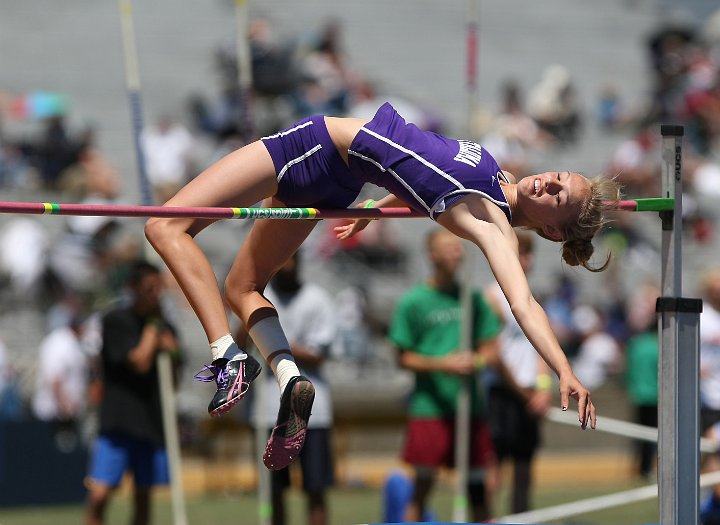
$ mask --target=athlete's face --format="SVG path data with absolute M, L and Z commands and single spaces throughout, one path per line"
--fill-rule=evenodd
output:
M 562 240 L 562 233 L 564 226 L 577 220 L 583 204 L 590 197 L 590 186 L 588 180 L 579 173 L 565 171 L 563 172 L 547 172 L 523 178 L 518 184 L 518 204 L 527 220 L 541 229 L 551 238 L 557 240 Z

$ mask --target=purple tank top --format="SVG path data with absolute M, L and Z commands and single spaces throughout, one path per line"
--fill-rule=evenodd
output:
M 499 182 L 507 180 L 497 163 L 486 150 L 474 142 L 447 138 L 432 132 L 422 130 L 404 120 L 389 103 L 385 103 L 377 112 L 372 120 L 362 128 L 353 141 L 349 150 L 349 166 L 352 173 L 364 181 L 384 188 L 409 204 L 413 209 L 427 214 L 434 219 L 456 200 L 464 195 L 474 193 L 483 196 L 501 208 L 510 222 L 512 218 L 508 203 Z

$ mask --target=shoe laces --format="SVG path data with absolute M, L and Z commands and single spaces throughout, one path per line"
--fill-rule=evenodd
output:
M 229 376 L 226 366 L 222 367 L 210 364 L 211 365 L 206 365 L 193 377 L 197 380 L 204 382 L 208 382 L 215 381 L 219 389 L 227 387 L 229 380 Z

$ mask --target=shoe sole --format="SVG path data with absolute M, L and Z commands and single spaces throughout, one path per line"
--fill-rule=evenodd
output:
M 221 415 L 227 412 L 235 406 L 240 400 L 244 398 L 244 394 L 235 397 L 227 401 L 208 413 L 212 417 L 216 417 Z M 261 367 L 258 367 L 255 372 L 253 376 L 249 379 L 248 383 L 252 383 L 256 377 L 257 378 L 261 371 Z
M 299 454 L 304 444 L 308 422 L 310 416 L 315 394 L 315 388 L 309 380 L 297 381 L 293 387 L 290 400 L 291 408 L 289 416 L 286 422 L 278 424 L 273 430 L 266 446 L 262 461 L 269 470 L 279 470 L 289 465 Z M 292 451 L 288 451 L 288 447 L 292 447 Z

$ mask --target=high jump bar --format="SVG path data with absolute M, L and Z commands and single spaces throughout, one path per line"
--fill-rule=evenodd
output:
M 253 207 L 182 207 L 103 205 L 87 204 L 66 204 L 42 202 L 0 202 L 0 214 L 11 214 L 130 217 L 202 218 L 207 219 L 368 219 L 391 218 L 419 218 L 427 215 L 407 208 L 360 208 L 338 209 Z M 673 209 L 673 198 L 644 198 L 643 199 L 623 200 L 616 203 L 608 203 L 608 208 L 626 211 L 665 211 Z

